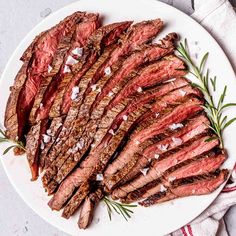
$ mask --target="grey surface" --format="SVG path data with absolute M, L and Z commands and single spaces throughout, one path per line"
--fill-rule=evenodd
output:
M 0 0 L 0 76 L 5 66 L 7 61 L 14 50 L 25 35 L 39 22 L 50 13 L 68 4 L 77 1 L 75 0 L 7 0 Z M 42 236 L 40 235 L 49 236 L 65 236 L 68 234 L 61 232 L 43 220 L 30 209 L 17 194 L 11 185 L 3 169 L 2 165 L 0 165 L 0 236 Z M 193 11 L 190 0 L 162 0 L 162 1 L 174 6 L 190 15 Z M 230 235 L 236 235 L 235 219 L 236 213 L 236 207 L 230 209 L 230 211 L 226 217 L 226 221 Z M 236 6 L 236 0 L 232 0 L 234 6 Z

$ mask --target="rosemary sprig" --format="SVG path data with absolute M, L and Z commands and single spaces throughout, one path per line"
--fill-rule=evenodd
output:
M 6 143 L 4 142 L 12 143 L 12 145 L 11 145 L 4 150 L 3 155 L 7 154 L 11 149 L 16 147 L 24 151 L 26 151 L 25 147 L 23 142 L 19 141 L 15 141 L 8 138 L 3 130 L 0 127 L 0 143 Z
M 136 206 L 138 205 L 124 204 L 120 203 L 112 200 L 109 198 L 105 196 L 103 199 L 104 203 L 106 204 L 109 217 L 110 221 L 112 219 L 112 215 L 114 212 L 118 214 L 123 216 L 126 221 L 129 219 L 127 218 L 131 218 L 131 214 L 134 212 L 128 208 L 138 207 Z
M 189 69 L 189 73 L 190 73 L 197 79 L 199 83 L 193 85 L 197 87 L 201 90 L 204 95 L 205 99 L 205 103 L 203 107 L 207 114 L 211 122 L 210 130 L 211 128 L 219 139 L 220 143 L 220 147 L 223 148 L 224 146 L 222 134 L 225 128 L 232 124 L 236 119 L 236 117 L 229 120 L 228 119 L 227 115 L 223 115 L 225 109 L 229 107 L 236 106 L 236 103 L 228 103 L 224 104 L 225 99 L 227 90 L 227 86 L 225 86 L 223 91 L 217 103 L 213 99 L 212 91 L 216 93 L 216 80 L 217 80 L 216 76 L 212 78 L 209 75 L 209 69 L 205 69 L 206 62 L 209 54 L 208 52 L 203 56 L 198 67 L 194 62 L 190 55 L 186 38 L 183 44 L 181 42 L 177 49 L 181 57 L 185 60 L 188 65 Z M 213 140 L 209 139 L 208 141 Z

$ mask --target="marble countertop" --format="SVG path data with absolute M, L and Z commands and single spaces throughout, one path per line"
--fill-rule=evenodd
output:
M 42 0 L 38 1 L 32 0 L 11 0 L 7 1 L 1 0 L 0 3 L 0 76 L 10 56 L 19 43 L 23 38 L 35 25 L 52 12 L 68 4 L 77 1 L 75 0 Z M 5 173 L 1 164 L 0 165 L 0 188 L 1 192 L 0 197 L 0 236 L 39 236 L 43 235 L 52 236 L 66 236 L 67 234 L 63 233 L 46 222 L 33 212 L 23 201 L 18 195 L 9 181 Z M 229 233 L 229 235 L 236 235 L 236 206 L 231 208 L 225 217 L 226 222 Z M 193 11 L 190 0 L 161 0 L 178 8 L 188 14 L 191 14 Z M 235 7 L 236 5 L 236 0 L 232 1 Z

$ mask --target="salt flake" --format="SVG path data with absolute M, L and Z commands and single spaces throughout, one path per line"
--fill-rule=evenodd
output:
M 41 141 L 40 149 L 42 150 L 46 147 L 45 146 L 43 141 Z
M 135 143 L 137 145 L 141 144 L 140 143 L 140 141 L 136 140 Z
M 48 65 L 48 72 L 49 74 L 52 70 L 53 69 L 52 66 Z
M 95 84 L 91 85 L 92 92 L 93 90 L 94 92 L 97 88 L 97 84 Z
M 169 181 L 173 181 L 177 178 L 175 177 L 169 177 L 168 179 Z
M 169 128 L 172 130 L 179 129 L 177 128 L 182 128 L 183 126 L 183 124 L 179 123 L 175 124 L 174 122 L 173 124 L 169 125 Z
M 79 62 L 77 61 L 79 60 L 74 59 L 73 57 L 69 55 L 67 59 L 65 64 L 68 65 L 73 65 Z
M 179 90 L 180 95 L 184 97 L 186 94 L 186 92 L 182 90 Z
M 162 83 L 165 83 L 173 82 L 177 79 L 175 78 L 173 78 L 168 80 L 167 80 Z
M 140 169 L 140 172 L 145 176 L 146 176 L 149 169 L 150 168 L 142 168 L 144 169 Z
M 161 113 L 155 113 L 155 117 L 157 118 L 160 114 Z
M 173 137 L 172 140 L 175 146 L 176 145 L 181 145 L 182 143 L 182 139 Z
M 114 94 L 111 90 L 108 94 L 109 97 L 112 97 Z
M 103 174 L 97 174 L 96 177 L 96 181 L 103 181 Z
M 106 67 L 104 71 L 104 72 L 106 75 L 110 75 L 111 73 L 111 68 L 110 67 Z
M 63 73 L 70 73 L 71 71 L 69 66 L 65 65 L 64 68 Z
M 123 117 L 122 117 L 124 121 L 127 121 L 128 117 L 127 115 L 123 115 Z
M 141 93 L 143 91 L 141 87 L 138 87 L 137 92 Z
M 72 88 L 72 92 L 71 97 L 72 100 L 76 100 L 78 97 L 79 92 L 79 88 L 80 87 L 76 86 Z
M 83 53 L 83 48 L 76 47 L 76 48 L 72 50 L 72 54 L 76 55 L 77 56 L 81 57 Z
M 164 192 L 168 189 L 163 185 L 161 185 L 160 188 L 160 192 Z
M 52 133 L 51 129 L 49 129 L 46 131 L 47 135 L 52 135 Z
M 162 144 L 158 146 L 159 150 L 163 151 L 167 151 L 167 149 L 169 145 L 169 144 L 162 145 Z
M 49 135 L 45 134 L 43 134 L 43 142 L 46 143 L 50 142 L 51 138 Z
M 114 136 L 115 134 L 113 129 L 110 129 L 108 132 L 112 135 Z
M 159 154 L 155 154 L 154 157 L 156 159 L 157 159 L 161 156 Z

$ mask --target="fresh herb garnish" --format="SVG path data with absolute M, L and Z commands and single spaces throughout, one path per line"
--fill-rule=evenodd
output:
M 127 218 L 131 218 L 131 214 L 134 212 L 128 208 L 138 207 L 136 206 L 138 205 L 124 204 L 120 203 L 112 200 L 109 198 L 105 196 L 103 199 L 104 203 L 106 204 L 109 217 L 110 221 L 112 219 L 112 215 L 114 212 L 118 214 L 123 216 L 126 221 L 129 219 Z
M 0 127 L 0 143 L 9 142 L 7 143 L 12 143 L 12 145 L 11 145 L 7 148 L 4 150 L 3 155 L 7 154 L 12 148 L 16 148 L 16 147 L 24 151 L 26 151 L 25 146 L 24 148 L 24 143 L 20 141 L 15 141 L 8 138 L 3 130 Z
M 216 92 L 216 77 L 211 78 L 209 75 L 209 69 L 204 69 L 208 56 L 208 52 L 203 56 L 200 62 L 199 66 L 196 65 L 190 55 L 189 50 L 186 38 L 184 43 L 180 43 L 179 47 L 177 49 L 181 57 L 185 60 L 189 67 L 189 71 L 192 75 L 198 79 L 199 83 L 193 85 L 200 89 L 204 95 L 205 99 L 204 109 L 206 112 L 211 122 L 210 128 L 212 129 L 219 139 L 221 148 L 224 148 L 224 146 L 222 134 L 225 128 L 232 124 L 236 119 L 236 117 L 229 120 L 228 119 L 227 115 L 223 116 L 224 110 L 229 107 L 236 106 L 236 103 L 228 103 L 224 104 L 224 100 L 226 95 L 227 90 L 227 86 L 225 86 L 223 91 L 217 103 L 213 101 L 213 96 L 211 91 Z M 209 139 L 208 142 L 213 139 Z

